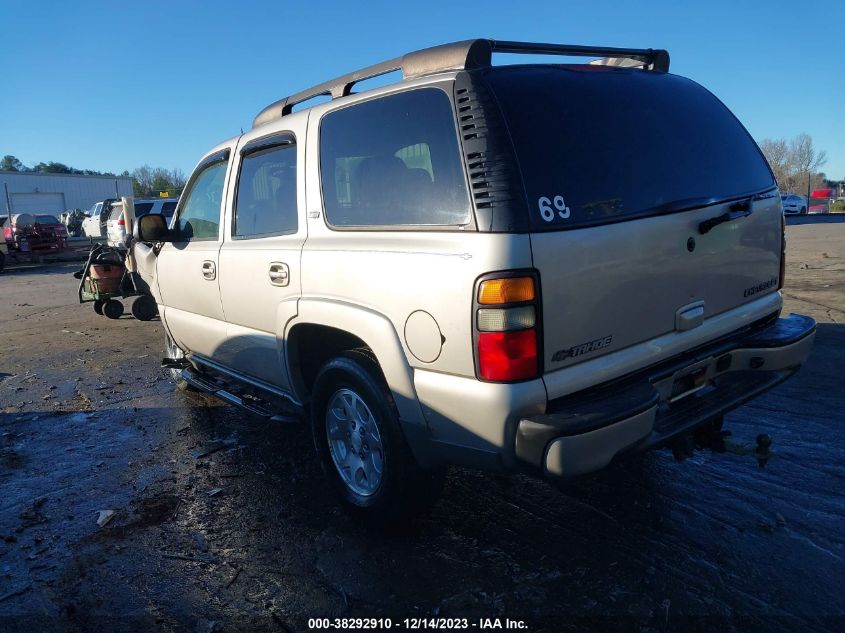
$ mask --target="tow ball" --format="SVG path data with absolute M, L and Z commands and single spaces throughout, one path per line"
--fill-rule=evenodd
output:
M 771 448 L 773 441 L 770 435 L 764 433 L 758 434 L 756 438 L 756 444 L 754 448 L 728 440 L 732 432 L 722 429 L 724 417 L 720 417 L 710 421 L 692 431 L 676 438 L 671 445 L 672 452 L 675 459 L 680 462 L 691 457 L 695 449 L 708 449 L 718 453 L 728 452 L 739 455 L 751 455 L 755 456 L 760 467 L 764 467 L 773 455 Z

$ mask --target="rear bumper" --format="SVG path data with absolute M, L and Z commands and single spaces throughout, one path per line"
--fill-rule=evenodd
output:
M 798 370 L 808 357 L 815 333 L 816 322 L 808 317 L 795 314 L 776 320 L 767 326 L 742 338 L 700 349 L 682 358 L 672 360 L 629 377 L 550 402 L 545 414 L 522 418 L 516 429 L 515 450 L 518 459 L 553 476 L 571 476 L 595 471 L 607 466 L 619 453 L 643 450 L 660 446 L 702 424 L 739 406 L 783 381 Z

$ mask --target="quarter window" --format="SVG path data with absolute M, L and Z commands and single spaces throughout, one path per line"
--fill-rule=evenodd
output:
M 193 177 L 186 194 L 176 222 L 176 229 L 181 240 L 202 239 L 218 239 L 221 208 L 228 154 L 219 159 L 207 164 Z
M 326 216 L 331 225 L 340 227 L 461 226 L 469 223 L 471 216 L 465 177 L 461 163 L 452 106 L 447 94 L 439 89 L 425 88 L 376 99 L 331 112 L 322 119 L 320 136 L 321 174 Z
M 247 237 L 293 233 L 297 232 L 296 159 L 296 146 L 290 144 L 255 151 L 244 156 L 241 164 L 235 214 L 234 237 Z

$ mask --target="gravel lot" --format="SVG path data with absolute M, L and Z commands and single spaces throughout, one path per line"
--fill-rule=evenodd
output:
M 404 534 L 371 533 L 341 512 L 322 480 L 304 426 L 270 425 L 202 395 L 175 392 L 159 366 L 164 332 L 158 322 L 110 321 L 77 302 L 72 263 L 10 269 L 0 277 L 0 630 L 306 631 L 309 617 L 391 617 L 397 624 L 407 617 L 467 617 L 470 625 L 494 617 L 523 620 L 528 631 L 620 630 L 641 631 L 845 631 L 845 485 L 845 388 L 845 216 L 789 218 L 786 310 L 808 314 L 819 320 L 815 349 L 807 366 L 785 385 L 727 416 L 725 427 L 732 431 L 727 454 L 700 452 L 680 465 L 665 450 L 557 487 L 521 476 L 505 477 L 452 469 L 442 502 Z M 761 468 L 752 452 L 757 433 L 772 435 L 774 456 Z M 96 523 L 101 510 L 115 511 L 105 528 Z

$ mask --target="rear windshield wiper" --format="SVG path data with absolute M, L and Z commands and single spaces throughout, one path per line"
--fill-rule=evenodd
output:
M 752 206 L 752 197 L 744 200 L 738 201 L 730 206 L 729 211 L 701 222 L 698 227 L 699 233 L 703 235 L 707 233 L 720 224 L 728 222 L 751 215 L 753 211 Z

